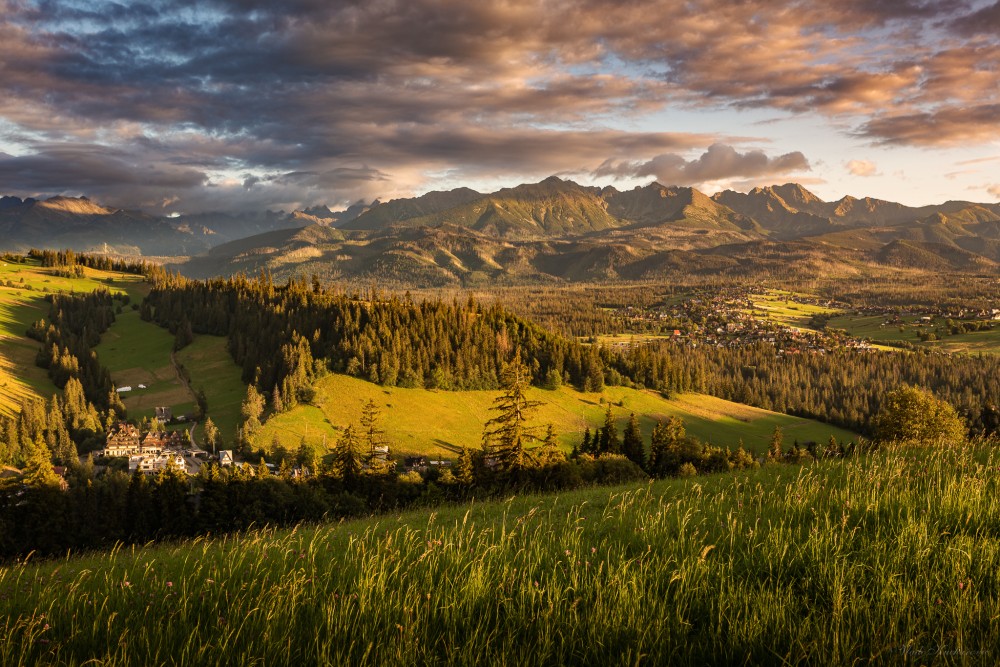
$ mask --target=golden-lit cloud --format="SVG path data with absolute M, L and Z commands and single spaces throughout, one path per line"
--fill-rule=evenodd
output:
M 877 175 L 878 171 L 875 163 L 867 160 L 849 160 L 846 165 L 848 171 L 851 175 L 865 177 L 869 177 Z
M 649 118 L 671 118 L 670 111 L 724 113 L 763 108 L 791 117 L 821 118 L 868 143 L 890 146 L 960 146 L 1000 140 L 1000 4 L 977 1 L 869 0 L 741 0 L 644 0 L 386 0 L 375 2 L 223 0 L 195 3 L 173 0 L 144 4 L 92 0 L 0 0 L 1 146 L 17 146 L 17 155 L 0 162 L 6 186 L 24 193 L 97 190 L 128 203 L 138 190 L 128 174 L 147 173 L 141 201 L 179 198 L 178 205 L 280 202 L 307 204 L 426 189 L 444 172 L 452 179 L 502 177 L 516 182 L 561 171 L 703 182 L 718 178 L 756 178 L 807 170 L 809 145 L 775 157 L 755 150 L 766 137 L 733 137 L 724 125 L 693 130 L 666 122 L 654 132 Z M 57 151 L 79 153 L 85 145 L 85 169 L 60 165 Z

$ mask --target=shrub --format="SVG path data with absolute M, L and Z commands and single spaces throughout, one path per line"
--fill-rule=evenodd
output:
M 876 435 L 880 441 L 897 441 L 911 443 L 951 445 L 965 440 L 966 430 L 965 423 L 951 404 L 934 396 L 930 391 L 916 387 L 904 386 L 887 394 L 874 421 Z

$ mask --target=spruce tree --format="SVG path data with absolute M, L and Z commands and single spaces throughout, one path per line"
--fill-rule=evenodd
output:
M 604 424 L 600 430 L 599 439 L 599 445 L 597 448 L 597 453 L 608 453 L 617 454 L 621 453 L 621 442 L 619 438 L 616 422 L 612 410 L 610 403 L 606 412 Z
M 664 475 L 663 467 L 666 460 L 667 432 L 662 422 L 658 421 L 654 427 L 651 435 L 650 456 L 649 455 L 648 469 L 651 475 L 659 477 Z
M 775 426 L 775 427 L 770 440 L 768 452 L 768 459 L 773 462 L 781 461 L 784 457 L 783 448 L 783 434 L 780 426 Z
M 336 446 L 333 466 L 329 472 L 333 476 L 348 481 L 354 481 L 360 476 L 362 469 L 361 443 L 354 426 L 350 424 L 344 431 Z
M 242 433 L 242 443 L 247 446 L 259 431 L 261 427 L 261 423 L 260 419 L 264 410 L 264 399 L 252 383 L 248 385 L 246 396 L 241 406 L 241 413 L 243 418 Z
M 376 453 L 376 449 L 385 446 L 386 441 L 385 436 L 385 432 L 379 426 L 379 421 L 381 416 L 379 408 L 373 399 L 369 399 L 362 408 L 360 420 L 361 434 L 364 446 L 367 450 L 369 456 L 374 457 Z
M 519 351 L 512 362 L 505 367 L 501 377 L 502 393 L 494 401 L 491 411 L 496 412 L 497 416 L 487 422 L 484 428 L 483 439 L 484 447 L 497 462 L 498 469 L 502 472 L 516 472 L 524 469 L 529 465 L 528 444 L 541 440 L 537 434 L 537 428 L 529 425 L 528 420 L 532 411 L 539 406 L 541 402 L 528 399 L 527 392 L 530 381 L 529 369 L 524 365 Z
M 622 453 L 630 460 L 640 467 L 645 468 L 646 464 L 646 458 L 645 449 L 635 412 L 630 414 L 630 418 L 623 435 L 622 446 Z
M 55 474 L 51 460 L 51 454 L 40 434 L 29 445 L 25 452 L 25 468 L 24 473 L 25 483 L 30 486 L 37 487 L 49 486 L 47 487 L 59 486 L 60 482 L 59 476 Z
M 469 449 L 463 447 L 461 452 L 456 462 L 455 471 L 455 476 L 458 482 L 468 487 L 472 486 L 475 482 L 474 473 L 474 467 L 471 453 Z
M 542 444 L 538 449 L 536 459 L 537 463 L 543 467 L 557 464 L 566 461 L 565 453 L 561 450 L 558 444 L 555 431 L 553 424 L 549 423 L 546 428 L 546 433 L 542 440 Z

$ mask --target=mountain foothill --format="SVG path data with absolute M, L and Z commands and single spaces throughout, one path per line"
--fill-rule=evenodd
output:
M 171 266 L 194 278 L 269 270 L 276 277 L 313 274 L 329 279 L 369 279 L 428 286 L 655 279 L 683 273 L 713 275 L 807 275 L 867 265 L 992 274 L 1000 272 L 1000 204 L 951 201 L 938 205 L 915 207 L 867 197 L 824 201 L 797 183 L 755 188 L 745 193 L 728 190 L 709 196 L 693 188 L 652 184 L 628 190 L 586 186 L 552 176 L 540 182 L 484 193 L 467 188 L 429 192 L 418 197 L 360 203 L 336 213 L 324 205 L 293 212 L 211 213 L 165 217 L 105 207 L 85 198 L 57 197 L 45 200 L 0 198 L 0 237 L 5 250 L 70 247 L 79 250 L 173 258 Z

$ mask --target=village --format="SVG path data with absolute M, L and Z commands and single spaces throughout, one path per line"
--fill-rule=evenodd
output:
M 614 313 L 635 336 L 628 339 L 621 335 L 608 342 L 613 347 L 626 347 L 667 339 L 686 347 L 710 346 L 720 348 L 741 348 L 763 343 L 774 346 L 780 354 L 827 354 L 838 350 L 873 351 L 880 344 L 909 347 L 906 341 L 880 340 L 879 336 L 851 336 L 846 330 L 827 327 L 829 320 L 838 315 L 885 318 L 879 324 L 880 329 L 913 329 L 913 342 L 934 340 L 938 337 L 994 328 L 994 322 L 1000 322 L 1000 308 L 940 307 L 933 309 L 911 307 L 889 308 L 869 305 L 855 307 L 848 303 L 788 293 L 780 295 L 786 308 L 803 309 L 802 326 L 792 325 L 774 316 L 761 302 L 766 289 L 741 286 L 697 293 L 680 301 L 648 307 L 625 306 L 615 309 Z
M 215 463 L 222 467 L 247 468 L 253 476 L 258 473 L 259 465 L 244 460 L 231 449 L 211 453 L 192 443 L 189 430 L 166 431 L 164 426 L 172 420 L 170 407 L 159 407 L 147 430 L 127 422 L 117 422 L 109 431 L 104 448 L 94 452 L 95 459 L 107 467 L 113 459 L 127 459 L 128 474 L 141 473 L 154 476 L 172 465 L 191 476 L 197 475 L 204 464 Z M 404 459 L 398 467 L 403 471 L 424 474 L 430 470 L 448 468 L 453 461 L 422 456 L 411 456 Z M 390 458 L 390 446 L 382 445 L 373 448 L 362 464 L 363 469 L 377 468 L 383 471 L 395 470 L 398 464 Z M 287 472 L 291 477 L 309 476 L 309 472 L 303 465 L 289 465 Z M 278 464 L 265 462 L 265 466 L 271 474 L 277 475 L 285 473 Z

